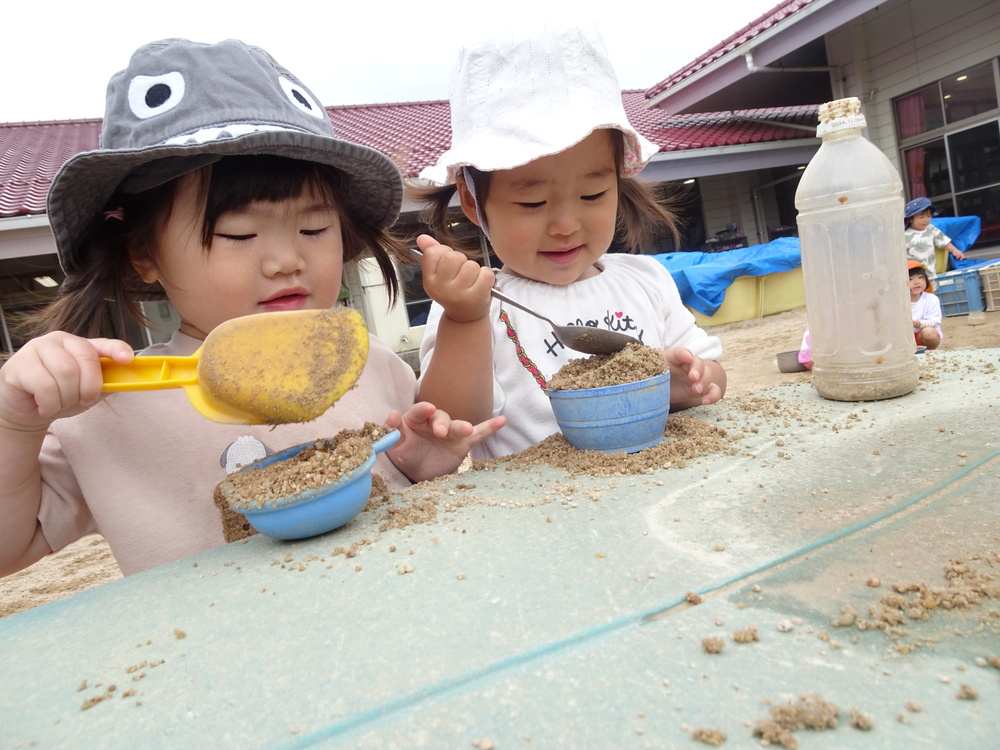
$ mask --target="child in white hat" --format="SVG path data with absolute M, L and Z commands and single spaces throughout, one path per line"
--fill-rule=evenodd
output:
M 328 114 L 307 87 L 263 50 L 232 39 L 211 46 L 172 38 L 142 46 L 109 84 L 100 149 L 76 155 L 62 167 L 49 192 L 49 213 L 65 278 L 58 300 L 38 322 L 39 333 L 0 367 L 0 512 L 0 576 L 18 570 L 88 534 L 102 532 L 125 575 L 224 544 L 223 523 L 212 497 L 234 451 L 251 437 L 250 456 L 265 445 L 278 449 L 384 420 L 403 437 L 374 467 L 392 488 L 451 471 L 461 463 L 470 445 L 502 424 L 502 419 L 473 427 L 415 400 L 414 371 L 379 341 L 371 339 L 366 367 L 353 390 L 314 422 L 278 426 L 215 424 L 194 411 L 181 389 L 102 395 L 101 356 L 128 364 L 135 354 L 123 337 L 144 322 L 139 300 L 170 299 L 182 322 L 169 342 L 152 346 L 145 354 L 191 356 L 217 324 L 248 314 L 329 308 L 338 301 L 344 264 L 371 252 L 395 292 L 392 259 L 407 252 L 387 231 L 397 217 L 403 191 L 398 169 L 379 152 L 335 137 Z
M 651 257 L 607 253 L 614 239 L 633 252 L 652 239 L 675 231 L 674 217 L 654 200 L 649 189 L 633 178 L 658 149 L 627 122 L 619 86 L 597 29 L 548 24 L 524 37 L 507 31 L 461 51 L 451 88 L 452 146 L 435 165 L 420 175 L 444 187 L 413 191 L 430 205 L 425 214 L 438 239 L 468 252 L 453 251 L 425 234 L 418 239 L 425 290 L 434 301 L 421 347 L 420 398 L 432 399 L 453 417 L 475 421 L 505 413 L 509 424 L 474 449 L 473 456 L 488 458 L 522 450 L 559 430 L 544 390 L 545 380 L 571 359 L 584 356 L 561 345 L 545 322 L 491 299 L 491 286 L 559 323 L 591 326 L 623 332 L 662 350 L 671 371 L 672 409 L 717 402 L 725 393 L 726 375 L 716 360 L 723 352 L 719 340 L 704 333 L 684 306 L 670 274 Z M 462 247 L 451 230 L 455 217 L 447 205 L 457 191 L 463 214 L 481 229 L 503 266 L 497 274 L 475 262 L 477 247 Z

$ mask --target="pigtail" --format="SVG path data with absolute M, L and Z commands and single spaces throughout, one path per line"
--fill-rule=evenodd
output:
M 680 242 L 679 224 L 675 213 L 671 208 L 672 201 L 666 196 L 658 197 L 653 186 L 634 178 L 620 178 L 619 183 L 619 200 L 615 232 L 615 241 L 624 247 L 627 252 L 636 253 L 646 252 L 656 247 L 661 239 L 668 235 L 673 237 L 676 243 Z
M 29 335 L 36 336 L 58 330 L 89 338 L 105 337 L 129 340 L 129 331 L 148 324 L 139 304 L 139 299 L 163 298 L 161 288 L 143 283 L 129 262 L 128 244 L 129 240 L 128 219 L 101 217 L 96 218 L 81 243 L 82 268 L 68 274 L 62 283 L 56 300 L 27 322 Z M 122 212 L 128 218 L 127 209 Z
M 426 206 L 420 213 L 420 219 L 430 230 L 435 239 L 442 244 L 464 253 L 473 260 L 481 261 L 482 257 L 482 249 L 478 239 L 479 231 L 460 209 L 456 209 L 450 205 L 452 199 L 457 189 L 454 184 L 429 186 L 406 183 L 405 190 L 407 197 Z M 488 173 L 470 169 L 476 188 L 478 199 L 484 203 L 488 188 Z M 455 232 L 455 227 L 472 228 L 476 231 Z M 406 238 L 411 241 L 416 238 Z
M 399 297 L 400 288 L 395 266 L 393 261 L 401 265 L 407 265 L 413 261 L 403 240 L 388 230 L 379 228 L 364 222 L 360 222 L 348 212 L 344 211 L 341 216 L 342 228 L 342 237 L 345 263 L 360 259 L 366 251 L 371 253 L 379 268 L 388 292 L 390 306 L 394 305 Z

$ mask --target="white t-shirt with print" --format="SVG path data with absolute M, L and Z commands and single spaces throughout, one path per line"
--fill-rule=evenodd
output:
M 698 327 L 691 312 L 683 304 L 673 279 L 664 266 L 648 256 L 609 254 L 601 257 L 601 274 L 562 287 L 522 278 L 502 271 L 497 274 L 497 288 L 519 302 L 563 325 L 583 325 L 624 332 L 651 346 L 662 349 L 683 345 L 702 358 L 717 359 L 722 353 L 721 341 Z M 494 299 L 491 307 L 493 362 L 494 415 L 505 414 L 508 424 L 473 450 L 474 458 L 486 459 L 516 453 L 559 431 L 548 399 L 533 371 L 545 380 L 570 361 L 587 355 L 567 349 L 557 341 L 548 323 L 508 305 L 503 306 L 524 355 L 520 357 L 506 325 L 500 319 L 501 302 Z M 433 303 L 421 346 L 421 371 L 425 373 L 434 349 L 442 308 Z

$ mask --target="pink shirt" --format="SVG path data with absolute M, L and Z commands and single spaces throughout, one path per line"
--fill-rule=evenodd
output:
M 224 544 L 220 514 L 213 501 L 214 486 L 227 476 L 220 459 L 228 446 L 240 436 L 252 435 L 273 451 L 359 427 L 366 421 L 382 424 L 391 409 L 407 410 L 415 401 L 415 378 L 412 369 L 378 340 L 371 337 L 368 361 L 357 385 L 320 418 L 310 423 L 277 426 L 217 424 L 200 415 L 189 403 L 182 389 L 111 394 L 100 404 L 80 415 L 53 423 L 40 456 L 43 486 L 39 519 L 43 534 L 54 552 L 89 533 L 99 532 L 106 538 L 123 573 L 127 575 Z M 193 353 L 202 342 L 177 332 L 169 343 L 152 347 L 143 353 L 187 355 Z M 394 490 L 410 484 L 382 453 L 374 468 Z

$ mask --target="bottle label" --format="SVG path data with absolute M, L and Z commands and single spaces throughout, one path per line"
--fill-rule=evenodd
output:
M 863 114 L 857 114 L 821 122 L 817 127 L 816 133 L 817 137 L 821 137 L 826 134 L 843 130 L 863 128 L 866 127 L 866 121 Z

